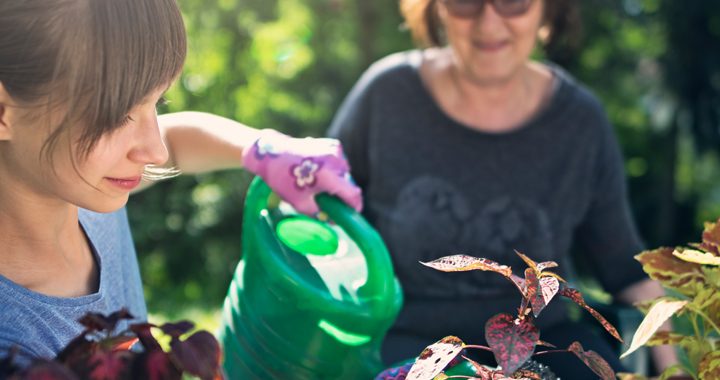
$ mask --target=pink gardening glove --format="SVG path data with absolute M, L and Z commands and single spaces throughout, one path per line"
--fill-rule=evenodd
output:
M 293 138 L 273 130 L 263 130 L 258 140 L 244 150 L 242 159 L 243 167 L 261 177 L 274 192 L 300 212 L 307 215 L 315 215 L 320 211 L 313 197 L 320 193 L 327 193 L 337 196 L 359 212 L 362 207 L 361 191 L 350 179 L 348 162 L 344 159 L 341 143 L 337 140 L 328 138 Z

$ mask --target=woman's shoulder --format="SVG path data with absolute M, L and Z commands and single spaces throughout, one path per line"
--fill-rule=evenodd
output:
M 604 114 L 604 108 L 601 101 L 593 91 L 585 84 L 581 82 L 572 74 L 562 67 L 550 62 L 544 63 L 552 73 L 557 82 L 557 89 L 556 94 L 564 102 L 571 102 L 574 107 L 579 107 L 584 110 L 598 112 Z
M 565 69 L 552 63 L 545 63 L 552 73 L 555 79 L 555 88 L 553 97 L 546 111 L 547 116 L 551 118 L 554 122 L 583 128 L 586 132 L 589 129 L 597 131 L 600 133 L 605 133 L 612 128 L 602 102 L 594 92 L 586 85 L 577 79 Z
M 411 50 L 407 51 L 397 52 L 384 57 L 376 61 L 370 65 L 363 75 L 363 79 L 370 81 L 405 80 L 417 78 L 419 68 L 422 58 L 422 52 L 419 50 Z

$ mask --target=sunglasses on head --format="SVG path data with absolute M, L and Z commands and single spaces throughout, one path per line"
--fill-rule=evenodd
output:
M 490 3 L 493 7 L 498 15 L 506 18 L 520 16 L 527 12 L 534 0 L 439 0 L 444 3 L 447 9 L 453 16 L 463 18 L 473 18 L 479 16 L 484 10 L 486 3 Z

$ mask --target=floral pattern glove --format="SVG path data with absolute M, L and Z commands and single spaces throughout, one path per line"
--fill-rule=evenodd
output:
M 357 211 L 361 211 L 362 205 L 361 191 L 352 181 L 349 174 L 349 166 L 344 157 L 340 142 L 336 139 L 324 138 L 293 138 L 273 130 L 263 130 L 257 140 L 243 151 L 242 163 L 246 169 L 262 178 L 274 192 L 300 212 L 307 215 L 314 215 L 320 212 L 314 198 L 318 193 L 327 193 L 337 196 Z

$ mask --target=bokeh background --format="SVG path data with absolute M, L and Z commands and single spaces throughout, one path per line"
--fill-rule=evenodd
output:
M 720 215 L 720 0 L 577 0 L 581 5 L 580 22 L 565 37 L 537 52 L 538 58 L 557 62 L 586 84 L 603 100 L 623 147 L 633 209 L 647 246 L 676 245 L 698 240 L 704 221 L 716 220 Z M 258 128 L 273 128 L 295 136 L 323 136 L 336 109 L 359 75 L 377 58 L 413 47 L 409 32 L 403 27 L 396 0 L 179 0 L 189 34 L 189 54 L 183 75 L 167 96 L 171 102 L 160 111 L 198 110 L 219 114 Z M 217 316 L 235 266 L 241 255 L 240 233 L 243 198 L 251 175 L 242 171 L 227 171 L 205 175 L 185 176 L 161 183 L 131 198 L 129 210 L 151 315 L 158 319 L 192 318 L 210 329 L 217 324 Z

